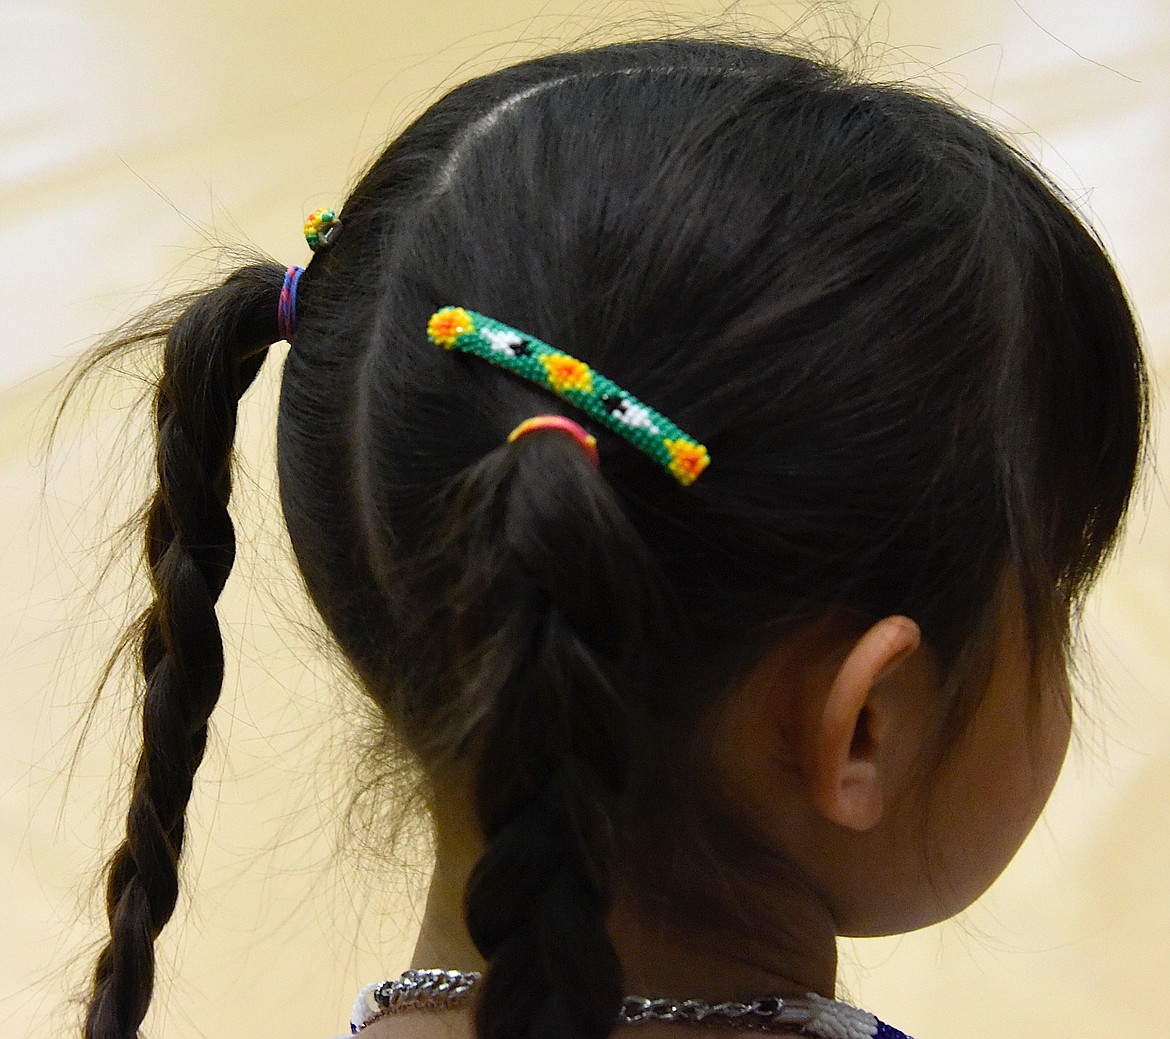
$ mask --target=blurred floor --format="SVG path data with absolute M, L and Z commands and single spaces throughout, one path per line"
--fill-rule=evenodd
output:
M 114 763 L 134 742 L 127 698 L 112 689 L 65 784 L 88 692 L 132 604 L 119 570 L 95 597 L 102 544 L 147 486 L 140 416 L 126 410 L 135 388 L 104 391 L 70 411 L 50 461 L 39 454 L 62 361 L 158 293 L 195 282 L 216 262 L 219 243 L 250 245 L 290 263 L 307 259 L 299 224 L 308 210 L 338 199 L 379 144 L 441 91 L 469 74 L 570 41 L 650 33 L 721 17 L 721 3 L 546 4 L 537 0 L 443 0 L 425 5 L 284 3 L 161 5 L 141 1 L 43 4 L 10 0 L 0 6 L 0 30 L 11 44 L 0 72 L 0 194 L 6 219 L 0 298 L 0 483 L 6 498 L 0 521 L 0 665 L 5 724 L 0 729 L 0 1035 L 65 1034 L 100 926 L 96 871 L 114 831 L 124 782 Z M 230 672 L 191 814 L 191 849 L 181 907 L 160 945 L 160 986 L 149 1033 L 170 1039 L 243 1033 L 322 1039 L 342 1030 L 353 990 L 406 964 L 421 878 L 378 864 L 343 827 L 355 711 L 334 668 L 320 656 L 279 526 L 271 462 L 278 364 L 270 363 L 241 410 L 240 558 L 221 606 Z M 1089 614 L 1095 666 L 1081 738 L 1043 823 L 991 894 L 962 920 L 900 939 L 844 943 L 843 983 L 851 996 L 923 1039 L 1160 1035 L 1170 1008 L 1170 702 L 1170 527 L 1165 489 L 1150 479 L 1140 513 Z M 1170 9 L 1165 0 L 991 0 L 980 5 L 891 0 L 877 8 L 741 3 L 732 24 L 774 32 L 792 25 L 822 41 L 862 38 L 867 62 L 890 76 L 923 79 L 1005 126 L 1062 181 L 1112 249 L 1145 326 L 1160 421 L 1167 407 L 1161 390 L 1170 356 L 1170 217 L 1162 186 L 1170 161 Z

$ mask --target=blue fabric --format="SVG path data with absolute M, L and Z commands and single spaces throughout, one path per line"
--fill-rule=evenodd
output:
M 878 1019 L 877 1024 L 877 1031 L 873 1039 L 912 1039 L 907 1034 L 893 1027 Z

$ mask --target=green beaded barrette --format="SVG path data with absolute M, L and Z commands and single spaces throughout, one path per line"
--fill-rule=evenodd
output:
M 471 353 L 553 391 L 650 456 L 685 486 L 692 484 L 711 461 L 706 447 L 688 435 L 663 415 L 644 404 L 589 365 L 529 335 L 486 316 L 451 305 L 435 312 L 427 323 L 427 335 L 436 345 Z

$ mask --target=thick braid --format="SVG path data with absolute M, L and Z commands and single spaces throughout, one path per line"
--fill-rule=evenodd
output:
M 519 1036 L 605 1037 L 611 1032 L 623 992 L 621 967 L 603 926 L 610 903 L 611 816 L 628 774 L 620 724 L 624 712 L 611 683 L 555 605 L 531 631 L 532 655 L 520 661 L 513 681 L 501 691 L 498 722 L 487 743 L 478 772 L 478 808 L 489 843 L 468 884 L 466 914 L 470 935 L 490 965 L 478 1009 L 479 1039 Z
M 466 889 L 465 915 L 470 935 L 489 965 L 476 1009 L 479 1039 L 601 1039 L 612 1032 L 623 993 L 621 965 L 605 930 L 610 905 L 615 815 L 629 775 L 629 744 L 640 728 L 639 683 L 630 652 L 643 643 L 653 585 L 642 545 L 605 481 L 570 439 L 555 431 L 529 435 L 503 451 L 512 470 L 494 487 L 469 485 L 465 500 L 478 496 L 484 528 L 466 543 L 470 576 L 448 601 L 470 605 L 479 597 L 489 621 L 487 644 L 477 655 L 491 673 L 483 688 L 495 694 L 479 744 L 476 798 L 487 847 Z
M 158 486 L 146 513 L 145 548 L 154 599 L 141 621 L 141 663 L 146 682 L 141 751 L 132 786 L 125 838 L 110 860 L 106 900 L 111 939 L 98 956 L 85 1026 L 85 1039 L 135 1039 L 153 990 L 154 942 L 174 910 L 178 892 L 178 865 L 183 846 L 185 813 L 197 768 L 206 747 L 208 718 L 220 695 L 224 669 L 222 642 L 214 607 L 234 562 L 235 537 L 227 506 L 231 488 L 231 457 L 238 401 L 258 373 L 269 344 L 277 339 L 276 310 L 283 274 L 279 268 L 262 265 L 241 269 L 216 288 L 194 300 L 166 332 L 162 371 L 155 398 Z M 125 343 L 151 337 L 154 332 L 126 336 Z

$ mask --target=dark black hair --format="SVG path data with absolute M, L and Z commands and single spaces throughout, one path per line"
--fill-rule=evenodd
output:
M 788 629 L 833 608 L 864 620 L 902 613 L 915 619 L 946 669 L 944 741 L 960 731 L 981 693 L 1004 572 L 1019 578 L 1033 647 L 1064 657 L 1080 600 L 1115 540 L 1144 450 L 1147 409 L 1144 367 L 1128 302 L 1101 244 L 1032 162 L 972 115 L 905 85 L 867 82 L 819 60 L 740 44 L 683 39 L 615 45 L 532 60 L 464 83 L 439 100 L 386 147 L 341 207 L 342 233 L 312 259 L 300 283 L 296 339 L 285 364 L 279 410 L 278 459 L 282 508 L 309 594 L 367 692 L 431 777 L 472 773 L 486 850 L 466 889 L 466 925 L 489 966 L 476 1018 L 481 1039 L 600 1039 L 611 1031 L 623 989 L 621 967 L 603 926 L 618 875 L 628 881 L 688 812 L 695 722 Z M 160 329 L 167 345 L 157 404 L 160 488 L 149 509 L 146 550 L 157 598 L 141 622 L 146 726 L 126 835 L 109 875 L 110 942 L 98 962 L 86 1036 L 133 1037 L 150 1000 L 154 939 L 174 908 L 184 812 L 223 672 L 214 604 L 233 560 L 229 465 L 236 405 L 277 333 L 281 266 L 244 267 Z M 623 440 L 598 428 L 599 470 L 569 437 L 540 432 L 507 444 L 507 432 L 530 415 L 555 411 L 591 423 L 548 392 L 477 359 L 435 348 L 424 333 L 430 313 L 449 303 L 483 312 L 583 359 L 709 446 L 711 466 L 686 489 Z

